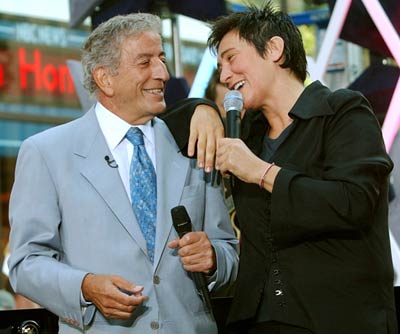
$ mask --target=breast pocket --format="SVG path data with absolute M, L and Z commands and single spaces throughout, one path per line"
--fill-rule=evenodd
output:
M 188 213 L 192 223 L 194 231 L 202 231 L 203 229 L 205 198 L 205 182 L 200 182 L 195 184 L 184 187 L 179 205 L 181 205 L 185 207 Z

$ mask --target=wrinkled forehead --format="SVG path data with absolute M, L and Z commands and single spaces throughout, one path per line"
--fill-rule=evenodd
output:
M 137 33 L 128 35 L 123 39 L 121 44 L 121 48 L 133 48 L 137 51 L 136 49 L 152 48 L 163 49 L 162 38 L 158 33 L 154 31 L 148 30 L 149 31 L 144 31 Z

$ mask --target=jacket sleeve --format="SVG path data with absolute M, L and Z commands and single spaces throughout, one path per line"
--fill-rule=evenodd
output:
M 322 155 L 319 161 L 311 162 L 318 167 L 318 173 L 314 172 L 292 168 L 282 168 L 275 181 L 272 196 L 272 205 L 271 216 L 274 235 L 282 241 L 290 241 L 301 240 L 307 237 L 315 237 L 323 233 L 352 233 L 367 228 L 375 222 L 384 217 L 387 200 L 388 176 L 394 166 L 385 149 L 379 125 L 366 100 L 360 96 L 353 105 L 342 105 L 335 114 L 324 125 L 323 134 Z
M 188 98 L 177 102 L 169 107 L 165 113 L 159 116 L 164 121 L 171 132 L 177 144 L 180 149 L 182 154 L 187 157 L 187 152 L 190 130 L 190 122 L 194 112 L 197 106 L 202 104 L 212 106 L 220 116 L 217 105 L 213 102 L 209 100 L 201 98 Z
M 206 232 L 214 249 L 217 263 L 217 269 L 213 276 L 209 279 L 209 282 L 213 281 L 215 284 L 210 284 L 211 291 L 216 291 L 223 287 L 231 286 L 236 279 L 238 270 L 238 256 L 239 248 L 238 241 L 235 235 L 225 203 L 224 203 L 222 187 L 207 182 L 205 188 L 206 193 L 205 197 L 204 220 L 204 232 Z
M 58 203 L 58 197 L 51 173 L 40 151 L 32 139 L 28 139 L 21 146 L 17 161 L 14 184 L 10 200 L 10 223 L 11 227 L 10 240 L 10 258 L 9 262 L 10 274 L 10 282 L 14 290 L 54 313 L 65 321 L 77 327 L 83 328 L 83 317 L 80 303 L 81 283 L 87 272 L 70 266 L 59 261 L 63 257 L 62 246 L 59 233 L 62 218 Z

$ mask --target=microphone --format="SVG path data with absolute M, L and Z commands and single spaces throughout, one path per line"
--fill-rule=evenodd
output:
M 178 234 L 179 238 L 182 238 L 186 234 L 192 231 L 192 227 L 191 220 L 184 206 L 177 206 L 171 209 L 171 214 L 174 228 Z M 198 292 L 209 311 L 212 312 L 211 298 L 210 299 L 207 281 L 203 273 L 199 272 L 189 272 L 194 282 Z
M 243 101 L 242 94 L 237 90 L 230 90 L 225 94 L 223 104 L 227 115 L 226 119 L 227 131 L 227 138 L 240 138 L 240 113 L 243 108 Z M 231 187 L 233 187 L 235 182 L 233 177 L 231 180 Z M 228 172 L 226 177 L 230 177 L 232 174 Z
M 118 165 L 115 160 L 111 160 L 109 156 L 107 155 L 105 156 L 104 157 L 104 158 L 107 163 L 109 167 L 114 168 L 118 168 Z
M 225 95 L 223 104 L 225 110 L 227 114 L 227 137 L 232 138 L 240 138 L 240 113 L 243 108 L 243 101 L 242 94 L 237 90 L 229 90 Z

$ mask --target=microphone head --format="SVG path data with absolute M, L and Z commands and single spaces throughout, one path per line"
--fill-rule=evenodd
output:
M 191 232 L 192 230 L 191 220 L 187 211 L 185 207 L 183 206 L 177 206 L 171 209 L 171 213 L 173 224 L 173 225 L 179 236 L 180 237 L 181 237 L 185 234 Z
M 241 93 L 237 90 L 229 90 L 225 95 L 223 104 L 224 106 L 225 111 L 228 112 L 233 110 L 240 111 L 243 109 L 243 98 Z

